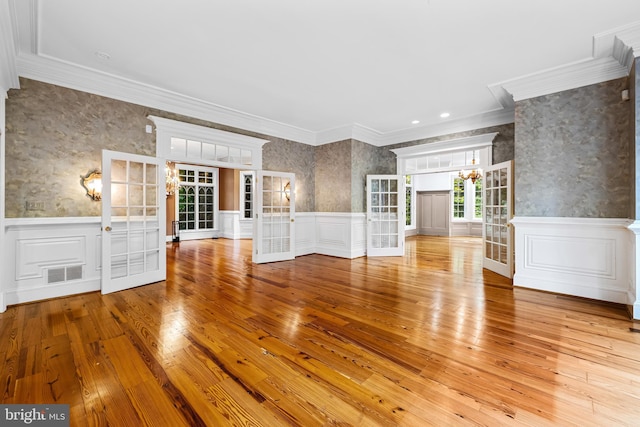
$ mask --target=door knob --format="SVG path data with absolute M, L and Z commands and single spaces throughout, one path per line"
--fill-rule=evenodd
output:
M 109 226 L 106 226 L 104 229 L 105 231 L 109 232 L 113 229 Z

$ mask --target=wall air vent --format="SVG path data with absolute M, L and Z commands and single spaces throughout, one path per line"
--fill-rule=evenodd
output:
M 75 266 L 67 266 L 61 267 L 51 268 L 47 270 L 47 283 L 49 284 L 82 279 L 83 275 L 83 270 L 81 265 L 77 265 Z

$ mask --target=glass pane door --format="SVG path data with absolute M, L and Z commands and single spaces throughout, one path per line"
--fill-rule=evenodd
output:
M 109 293 L 166 279 L 165 238 L 165 216 L 164 183 L 162 179 L 164 170 L 161 162 L 154 158 L 104 150 L 102 159 L 103 177 L 102 222 L 102 293 Z
M 367 256 L 402 256 L 404 252 L 405 195 L 404 188 L 404 181 L 401 176 L 391 175 L 367 175 Z
M 509 222 L 513 218 L 512 183 L 512 162 L 508 161 L 500 164 L 491 166 L 485 170 L 483 208 L 484 215 L 483 222 L 483 250 L 484 254 L 483 267 L 508 277 L 513 277 L 513 241 L 512 228 Z
M 256 175 L 256 184 L 255 211 L 253 249 L 253 262 L 257 263 L 272 262 L 295 258 L 295 230 L 294 226 L 295 210 L 295 175 L 290 173 L 263 171 L 258 171 Z

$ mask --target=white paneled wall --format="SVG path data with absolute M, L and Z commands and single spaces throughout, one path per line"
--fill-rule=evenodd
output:
M 366 214 L 362 213 L 315 213 L 316 237 L 316 253 L 352 259 L 366 254 Z
M 515 238 L 516 270 L 514 278 L 514 285 L 523 287 L 626 304 L 631 304 L 630 297 L 632 274 L 629 252 L 633 250 L 629 230 L 630 221 L 623 219 L 516 217 L 512 221 L 515 227 Z
M 219 211 L 219 217 L 220 237 L 230 239 L 251 239 L 253 235 L 253 220 L 241 218 L 241 211 Z
M 315 213 L 297 212 L 295 216 L 296 236 L 296 256 L 318 253 L 328 255 L 347 258 L 353 258 L 366 255 L 366 215 L 362 213 Z M 252 221 L 241 220 L 239 211 L 220 211 L 220 217 L 221 237 L 231 239 L 252 238 Z
M 633 305 L 635 304 L 635 234 L 629 230 L 630 221 L 621 219 L 548 218 L 515 217 L 512 222 L 515 226 L 516 248 L 516 272 L 513 285 L 541 290 Z M 100 218 L 75 218 L 7 219 L 5 225 L 4 253 L 2 290 L 8 305 L 48 298 L 100 290 Z M 295 218 L 296 226 L 296 256 L 316 253 L 345 258 L 354 258 L 366 255 L 366 215 L 362 213 L 297 213 Z M 222 238 L 250 238 L 251 221 L 240 221 L 239 212 L 221 212 Z
M 3 288 L 7 305 L 91 291 L 99 290 L 101 269 L 100 251 L 100 218 L 87 217 L 85 218 L 58 218 L 6 219 L 5 224 L 6 231 L 4 243 Z

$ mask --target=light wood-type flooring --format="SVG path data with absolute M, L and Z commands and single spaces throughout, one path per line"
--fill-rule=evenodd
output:
M 481 268 L 481 243 L 478 239 L 409 237 L 405 257 L 343 259 L 319 255 L 303 256 L 291 261 L 259 265 L 251 263 L 251 242 L 219 239 L 168 244 L 168 281 L 103 296 L 98 292 L 9 307 L 0 317 L 0 365 L 1 403 L 69 403 L 72 425 L 107 426 L 281 426 L 450 426 L 467 425 L 591 426 L 640 425 L 640 324 L 631 321 L 624 306 L 511 287 L 510 281 Z

